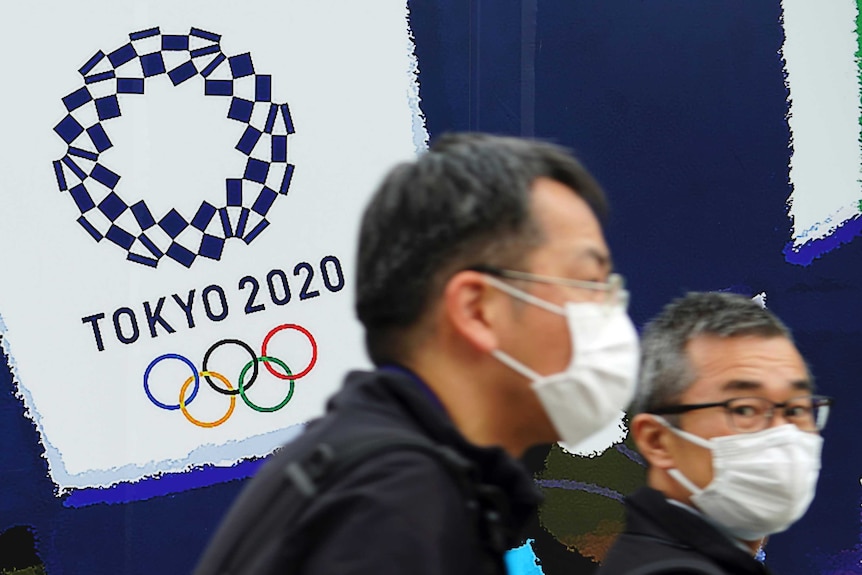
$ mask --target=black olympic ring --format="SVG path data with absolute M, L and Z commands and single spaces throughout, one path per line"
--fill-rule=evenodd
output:
M 237 339 L 222 339 L 211 346 L 204 355 L 202 372 L 208 372 L 208 362 L 212 353 L 219 347 L 226 344 L 234 344 L 243 348 L 251 356 L 253 363 L 253 371 L 251 376 L 244 386 L 245 391 L 251 387 L 258 377 L 259 371 L 259 359 L 254 351 L 249 345 L 242 341 Z M 209 375 L 205 375 L 204 377 L 213 390 L 224 395 L 236 395 L 240 393 L 239 386 L 235 389 L 225 389 L 220 387 L 211 379 Z

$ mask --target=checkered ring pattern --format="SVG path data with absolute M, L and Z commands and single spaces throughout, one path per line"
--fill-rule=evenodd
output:
M 65 155 L 52 163 L 60 191 L 69 193 L 80 214 L 77 221 L 96 242 L 106 240 L 125 250 L 129 261 L 155 268 L 165 256 L 189 268 L 198 257 L 220 260 L 226 240 L 237 238 L 249 245 L 269 224 L 267 215 L 278 196 L 287 194 L 294 168 L 287 160 L 287 140 L 294 128 L 288 104 L 273 103 L 271 92 L 272 76 L 256 73 L 250 53 L 227 56 L 220 50 L 220 35 L 194 28 L 186 35 L 163 35 L 158 27 L 129 34 L 128 43 L 107 54 L 100 50 L 79 69 L 84 85 L 61 99 L 67 113 L 53 129 L 67 146 Z M 181 214 L 174 208 L 163 214 L 155 214 L 143 199 L 133 203 L 121 197 L 121 175 L 111 170 L 100 157 L 113 146 L 107 129 L 108 122 L 122 115 L 121 104 L 124 98 L 144 95 L 148 80 L 164 81 L 163 76 L 175 86 L 196 78 L 203 80 L 203 95 L 229 100 L 227 118 L 246 126 L 234 149 L 246 157 L 244 174 L 225 179 L 225 202 L 217 207 L 203 200 L 194 214 Z

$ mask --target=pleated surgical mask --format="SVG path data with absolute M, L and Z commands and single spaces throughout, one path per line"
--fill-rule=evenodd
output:
M 566 319 L 569 331 L 571 354 L 568 366 L 561 372 L 543 376 L 499 348 L 491 352 L 494 357 L 531 381 L 531 386 L 563 443 L 568 447 L 575 445 L 613 421 L 630 402 L 635 390 L 639 359 L 639 346 L 637 333 L 625 309 L 626 296 L 607 303 L 584 302 L 580 303 L 568 302 L 563 307 L 548 302 L 516 288 L 496 278 L 487 276 L 490 284 L 516 298 L 562 316 Z
M 713 478 L 707 486 L 699 488 L 677 469 L 669 469 L 668 474 L 691 493 L 691 502 L 703 513 L 722 526 L 736 538 L 747 541 L 754 541 L 785 530 L 805 513 L 813 499 L 821 465 L 822 438 L 818 434 L 800 430 L 796 425 L 786 424 L 751 433 L 741 433 L 705 439 L 674 427 L 661 417 L 653 416 L 679 437 L 710 450 L 712 455 Z

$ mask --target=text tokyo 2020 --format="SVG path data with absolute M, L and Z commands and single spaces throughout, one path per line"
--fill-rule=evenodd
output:
M 108 319 L 103 311 L 82 318 L 82 323 L 91 325 L 95 347 L 101 352 L 106 349 L 106 334 L 112 331 L 118 342 L 128 345 L 137 342 L 143 331 L 148 330 L 151 338 L 156 338 L 161 333 L 175 333 L 176 327 L 186 324 L 188 328 L 194 328 L 202 313 L 212 322 L 224 321 L 231 312 L 226 290 L 217 284 L 211 284 L 201 290 L 191 289 L 184 297 L 177 294 L 161 297 L 154 302 L 144 300 L 139 308 L 121 307 L 115 310 Z M 243 310 L 246 315 L 265 310 L 268 305 L 282 306 L 288 304 L 294 298 L 294 291 L 298 288 L 297 296 L 300 301 L 321 296 L 321 286 L 332 293 L 342 290 L 345 284 L 343 269 L 338 257 L 330 255 L 322 258 L 317 267 L 307 262 L 301 262 L 295 265 L 292 271 L 293 279 L 288 280 L 288 275 L 283 269 L 272 269 L 262 281 L 251 275 L 247 275 L 238 280 L 237 289 L 244 293 L 245 303 Z

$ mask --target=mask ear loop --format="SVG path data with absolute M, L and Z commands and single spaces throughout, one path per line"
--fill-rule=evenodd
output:
M 485 278 L 488 284 L 508 294 L 515 298 L 539 307 L 548 311 L 562 316 L 566 315 L 564 307 L 548 302 L 512 286 L 492 276 L 486 274 Z
M 687 478 L 676 468 L 669 468 L 667 471 L 670 476 L 693 495 L 699 495 L 704 491 Z
M 542 376 L 522 363 L 516 360 L 508 354 L 496 348 L 495 350 L 491 351 L 491 355 L 510 368 L 531 381 L 535 382 L 543 378 Z
M 543 300 L 516 288 L 492 276 L 486 274 L 485 279 L 490 285 L 517 299 L 537 306 L 553 313 L 565 316 L 565 310 L 561 307 Z M 496 349 L 491 352 L 493 357 L 523 376 L 533 382 L 540 380 L 543 376 L 539 374 L 500 349 Z
M 650 414 L 653 418 L 653 419 L 667 428 L 676 435 L 692 443 L 712 451 L 714 445 L 708 440 L 700 437 L 680 429 L 672 425 L 664 418 L 659 415 Z
M 664 418 L 658 415 L 651 414 L 653 419 L 667 428 L 676 435 L 690 442 L 710 450 L 712 450 L 712 446 L 709 441 L 697 436 L 677 428 L 672 425 Z M 671 477 L 691 494 L 696 496 L 701 494 L 704 491 L 682 474 L 680 470 L 676 468 L 671 468 L 666 471 Z

